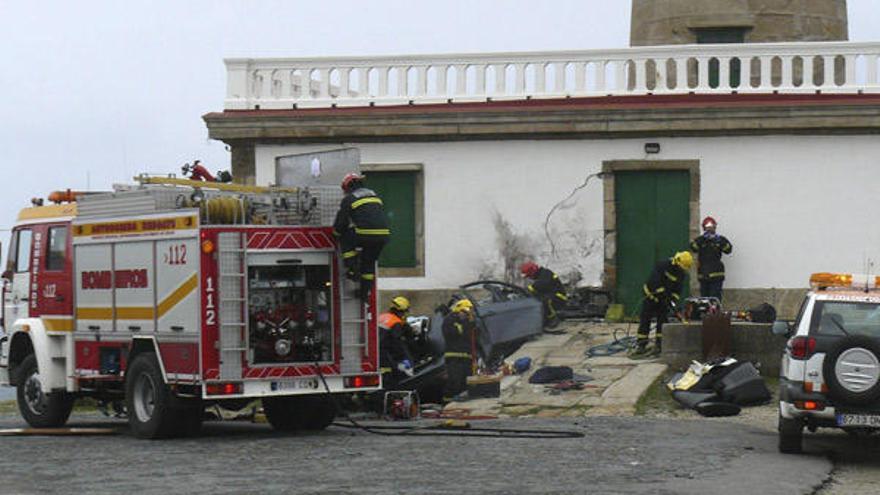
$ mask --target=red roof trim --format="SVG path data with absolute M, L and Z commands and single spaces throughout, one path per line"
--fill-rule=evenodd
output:
M 205 117 L 216 118 L 266 117 L 286 117 L 328 115 L 436 113 L 446 113 L 527 110 L 546 111 L 555 110 L 687 108 L 714 107 L 803 106 L 844 105 L 880 105 L 880 94 L 689 94 L 685 95 L 654 95 L 620 96 L 504 101 L 384 106 L 261 110 L 230 110 L 209 113 Z

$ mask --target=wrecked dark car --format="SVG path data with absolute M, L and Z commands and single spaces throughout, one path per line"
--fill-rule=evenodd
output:
M 477 340 L 477 356 L 490 368 L 497 366 L 507 356 L 514 352 L 522 343 L 543 332 L 542 304 L 523 288 L 499 281 L 484 280 L 462 285 L 459 292 L 454 295 L 447 304 L 439 306 L 430 318 L 409 318 L 417 329 L 410 349 L 414 359 L 413 377 L 395 373 L 384 380 L 385 390 L 417 390 L 424 401 L 429 402 L 439 401 L 445 381 L 445 362 L 443 356 L 445 345 L 442 329 L 443 319 L 449 312 L 450 305 L 459 299 L 467 298 L 474 304 L 478 329 Z

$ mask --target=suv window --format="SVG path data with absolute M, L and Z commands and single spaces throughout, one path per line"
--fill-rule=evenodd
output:
M 810 325 L 810 334 L 827 335 L 831 336 L 862 335 L 874 337 L 880 337 L 880 304 L 869 302 L 837 301 L 817 301 Z

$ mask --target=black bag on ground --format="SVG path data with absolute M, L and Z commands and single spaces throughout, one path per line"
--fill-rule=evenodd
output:
M 721 377 L 715 381 L 713 387 L 720 397 L 722 401 L 744 406 L 763 404 L 771 400 L 771 395 L 758 371 L 751 362 L 745 361 L 726 367 L 731 369 Z
M 773 323 L 776 319 L 777 312 L 773 306 L 765 302 L 755 307 L 748 310 L 751 321 L 757 323 Z
M 529 379 L 529 383 L 536 384 L 556 383 L 561 381 L 573 379 L 573 371 L 571 367 L 565 366 L 545 366 L 535 371 L 533 375 Z

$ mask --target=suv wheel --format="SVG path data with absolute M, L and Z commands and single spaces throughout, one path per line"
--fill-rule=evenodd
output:
M 823 374 L 828 387 L 829 396 L 836 404 L 865 405 L 875 402 L 880 396 L 880 343 L 875 339 L 865 336 L 856 335 L 843 338 L 831 348 L 824 360 L 823 367 Z
M 798 419 L 788 419 L 783 417 L 780 412 L 778 421 L 779 443 L 779 449 L 780 453 L 795 454 L 802 452 L 803 434 L 804 425 L 802 420 Z

